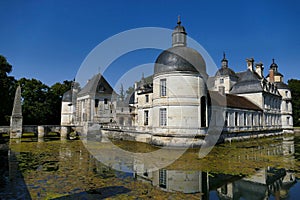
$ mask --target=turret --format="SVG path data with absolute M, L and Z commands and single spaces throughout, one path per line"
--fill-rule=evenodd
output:
M 187 34 L 184 27 L 180 25 L 182 24 L 181 23 L 180 16 L 178 16 L 178 20 L 177 25 L 174 29 L 173 33 L 172 34 L 172 45 L 173 47 L 178 46 L 187 46 L 186 41 L 186 36 Z

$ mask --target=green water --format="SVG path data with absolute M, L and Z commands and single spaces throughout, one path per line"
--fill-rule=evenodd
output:
M 0 199 L 12 199 L 16 198 L 27 199 L 111 199 L 245 199 L 261 199 L 267 197 L 271 199 L 298 199 L 300 192 L 299 180 L 300 176 L 300 136 L 286 136 L 235 143 L 218 145 L 205 157 L 200 159 L 198 155 L 199 149 L 190 149 L 172 164 L 154 172 L 149 171 L 145 168 L 143 172 L 135 173 L 136 165 L 142 166 L 141 163 L 131 162 L 119 164 L 127 169 L 127 173 L 114 170 L 98 161 L 85 147 L 81 140 L 69 141 L 62 141 L 57 138 L 47 139 L 43 141 L 39 141 L 35 138 L 28 137 L 21 140 L 13 140 L 8 143 L 2 142 L 0 150 L 0 159 L 4 161 L 1 168 L 2 176 L 0 180 Z M 114 141 L 114 144 L 127 151 L 136 152 L 152 152 L 158 149 L 142 143 L 123 141 Z M 111 159 L 118 159 L 117 155 L 110 154 Z M 99 143 L 97 147 L 101 151 L 104 145 Z

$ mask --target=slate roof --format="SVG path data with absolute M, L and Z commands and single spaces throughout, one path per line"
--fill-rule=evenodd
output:
M 215 76 L 224 76 L 226 75 L 231 76 L 237 78 L 238 78 L 238 77 L 235 72 L 231 69 L 227 67 L 225 68 L 221 68 L 216 72 Z
M 138 83 L 138 88 L 136 89 L 140 90 L 139 94 L 152 93 L 153 91 L 153 75 L 149 76 L 145 78 L 142 78 Z
M 98 83 L 99 83 L 101 79 L 101 81 L 105 86 L 109 87 L 109 91 L 112 91 L 113 94 L 113 89 L 103 76 L 99 73 L 99 74 L 94 75 L 82 89 L 78 94 L 78 96 L 83 96 L 91 94 L 95 94 L 97 89 Z
M 154 69 L 154 74 L 162 73 L 179 72 L 186 72 L 199 73 L 203 76 L 201 77 L 207 78 L 206 68 L 206 64 L 202 56 L 195 50 L 191 48 L 183 46 L 175 46 L 163 51 L 157 58 L 155 62 Z
M 235 94 L 247 93 L 254 92 L 262 92 L 263 90 L 263 89 L 261 85 L 261 79 L 257 73 L 249 70 L 248 70 L 244 72 L 237 73 L 237 75 L 239 78 L 238 82 L 234 85 L 233 86 L 230 92 L 230 93 Z
M 72 92 L 73 91 L 69 90 L 68 91 L 64 93 L 62 98 L 62 102 L 72 102 Z
M 245 109 L 249 110 L 262 111 L 262 109 L 258 106 L 249 100 L 245 97 L 239 96 L 232 94 L 221 95 L 219 92 L 213 91 L 209 91 L 209 94 L 213 105 L 225 106 L 231 108 Z
M 283 77 L 283 76 L 280 72 L 276 71 L 274 71 L 274 76 L 279 76 Z M 269 77 L 269 73 L 268 75 L 265 77 Z
M 276 87 L 279 89 L 289 89 L 288 85 L 282 82 L 275 82 Z

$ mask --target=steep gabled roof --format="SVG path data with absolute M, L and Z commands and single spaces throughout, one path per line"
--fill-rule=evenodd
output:
M 78 94 L 78 97 L 88 95 L 94 95 L 96 93 L 100 83 L 101 85 L 105 88 L 105 92 L 104 90 L 103 93 L 108 94 L 113 94 L 114 92 L 113 88 L 110 85 L 103 76 L 99 73 L 99 74 L 94 75 L 82 89 Z
M 72 102 L 72 90 L 69 90 L 63 94 L 62 102 Z

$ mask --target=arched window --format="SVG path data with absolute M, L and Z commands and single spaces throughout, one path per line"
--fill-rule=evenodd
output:
M 201 98 L 201 127 L 206 127 L 206 98 L 207 97 L 203 96 Z

